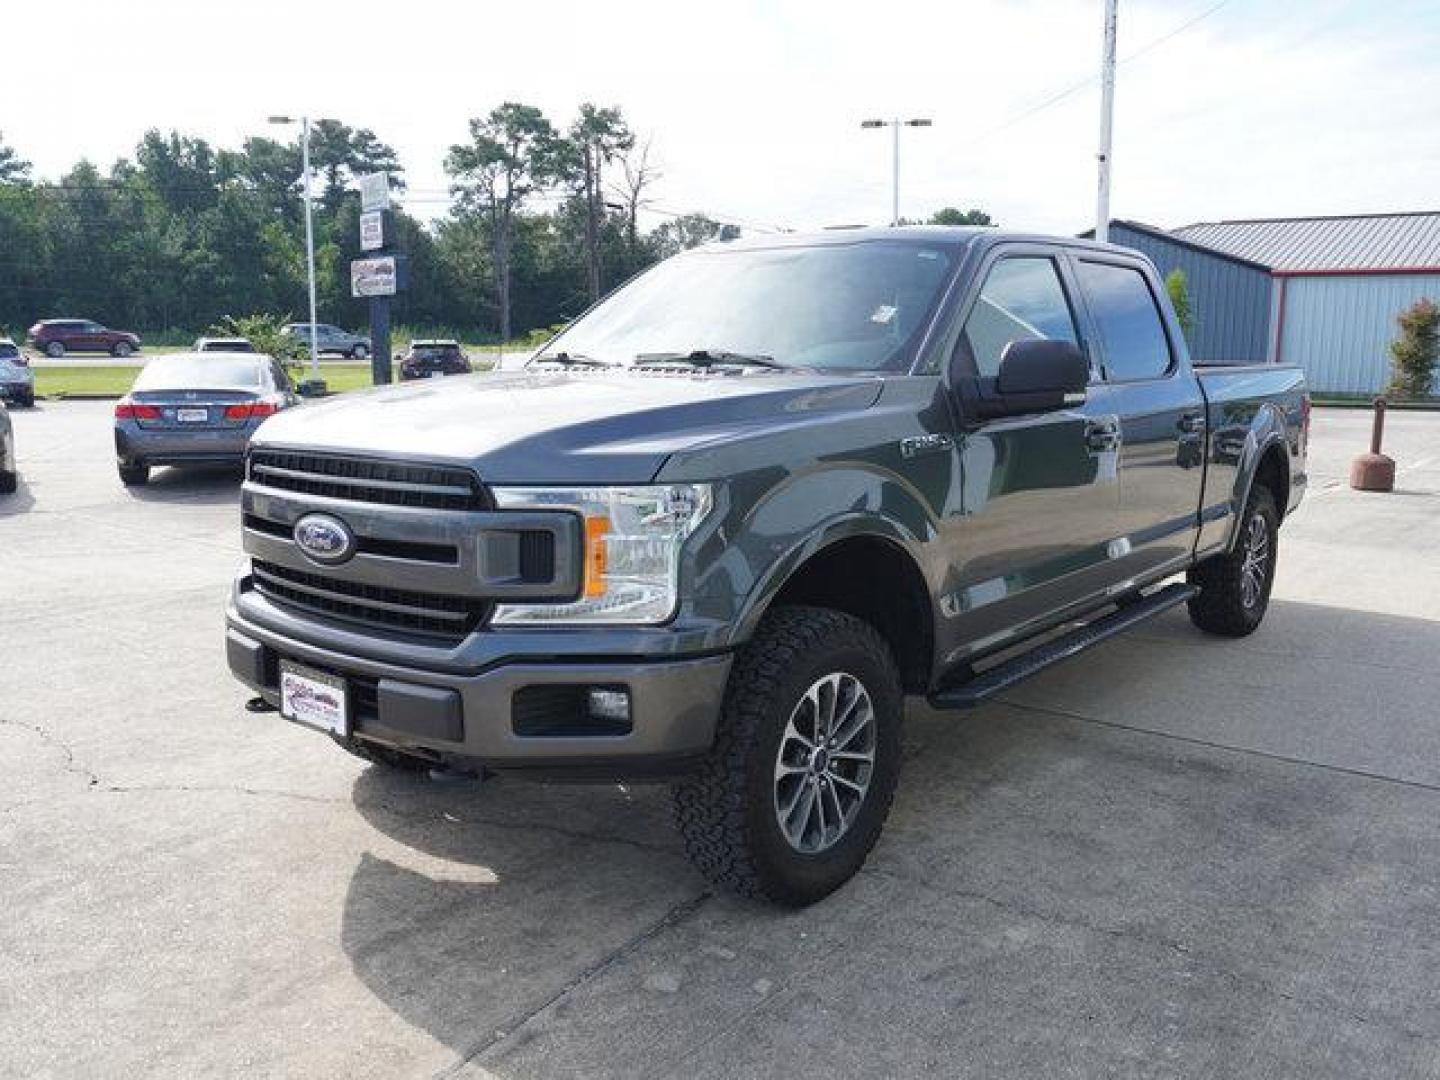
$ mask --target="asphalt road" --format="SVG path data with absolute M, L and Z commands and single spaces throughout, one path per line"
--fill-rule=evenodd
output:
M 222 661 L 220 608 L 238 553 L 234 477 L 161 473 L 147 490 L 123 490 L 110 463 L 107 403 L 62 403 L 14 414 L 24 485 L 0 509 L 0 1076 L 632 1077 L 639 1076 L 1436 1077 L 1440 1059 L 1440 415 L 1392 415 L 1388 446 L 1402 466 L 1395 495 L 1358 495 L 1342 484 L 1348 457 L 1365 445 L 1365 415 L 1317 410 L 1312 497 L 1282 532 L 1282 566 L 1268 623 L 1245 642 L 1204 638 L 1178 612 L 1031 681 L 1001 702 L 964 716 L 909 710 L 902 786 L 887 833 L 859 879 L 814 909 L 788 914 L 710 893 L 680 855 L 663 789 L 408 780 L 370 769 L 272 715 L 250 716 Z

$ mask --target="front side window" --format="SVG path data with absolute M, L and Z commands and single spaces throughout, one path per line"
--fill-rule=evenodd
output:
M 1130 381 L 1156 378 L 1164 375 L 1171 367 L 1171 353 L 1159 309 L 1142 273 L 1132 267 L 1081 260 L 1078 265 L 1078 276 L 1094 316 L 1103 350 L 1106 377 L 1112 381 Z
M 698 350 L 766 356 L 781 366 L 823 370 L 906 371 L 953 268 L 952 251 L 947 247 L 884 240 L 795 246 L 694 251 L 666 260 L 614 294 L 557 338 L 548 350 L 623 365 L 654 354 L 687 354 Z
M 1038 256 L 1005 258 L 992 268 L 962 331 L 959 347 L 981 377 L 995 378 L 1006 345 L 1015 340 L 1050 339 L 1079 344 L 1074 319 L 1053 259 Z

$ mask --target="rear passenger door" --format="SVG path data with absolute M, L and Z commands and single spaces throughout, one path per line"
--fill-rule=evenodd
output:
M 1120 418 L 1120 509 L 1118 553 L 1131 576 L 1141 576 L 1187 560 L 1197 539 L 1204 468 L 1205 410 L 1198 382 L 1184 360 L 1184 343 L 1176 327 L 1169 325 L 1157 294 L 1158 283 L 1141 261 L 1107 253 L 1075 255 L 1073 263 L 1109 393 L 1110 407 Z

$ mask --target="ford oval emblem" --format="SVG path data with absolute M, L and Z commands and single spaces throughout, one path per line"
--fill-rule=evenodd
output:
M 317 563 L 328 565 L 340 564 L 352 557 L 356 549 L 356 539 L 349 527 L 342 520 L 327 514 L 312 513 L 302 517 L 294 524 L 293 537 L 296 544 L 307 558 Z

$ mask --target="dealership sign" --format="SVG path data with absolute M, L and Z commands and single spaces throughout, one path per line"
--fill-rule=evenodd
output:
M 361 197 L 361 212 L 384 210 L 390 208 L 390 189 L 388 172 L 379 172 L 357 176 L 357 180 Z
M 359 218 L 360 247 L 362 251 L 375 251 L 384 247 L 384 211 L 368 211 L 362 213 Z
M 352 296 L 358 298 L 395 295 L 399 287 L 399 271 L 396 256 L 385 256 L 351 261 L 351 274 Z

